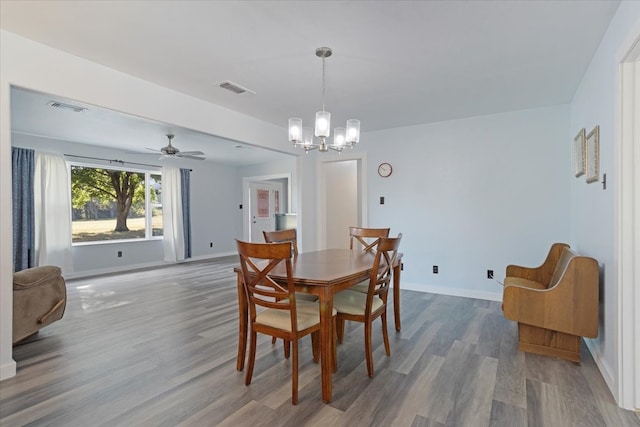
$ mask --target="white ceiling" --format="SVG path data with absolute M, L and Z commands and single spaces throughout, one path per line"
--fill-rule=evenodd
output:
M 326 108 L 332 113 L 333 127 L 349 118 L 361 119 L 362 132 L 571 102 L 570 101 L 620 1 L 172 1 L 0 1 L 0 24 L 3 29 L 107 66 L 275 124 L 286 127 L 288 117 L 297 116 L 309 124 L 321 105 L 321 60 L 315 56 L 315 48 L 329 45 L 335 54 L 326 60 L 327 78 Z M 216 86 L 226 79 L 250 89 L 256 94 L 235 95 Z M 204 149 L 179 143 L 178 135 L 174 143 L 184 150 Z M 283 130 L 283 145 L 288 143 Z
M 173 145 L 183 151 L 203 151 L 205 159 L 219 163 L 239 166 L 263 163 L 283 158 L 286 154 L 245 144 L 187 129 L 122 113 L 73 100 L 13 87 L 11 91 L 12 131 L 25 134 L 48 137 L 64 141 L 107 147 L 129 154 L 134 153 L 146 154 L 139 160 L 148 162 L 159 158 L 158 154 L 150 150 L 160 150 L 168 144 L 167 134 L 174 134 Z M 68 109 L 53 108 L 48 105 L 51 101 L 60 102 L 87 109 L 82 112 L 74 112 Z

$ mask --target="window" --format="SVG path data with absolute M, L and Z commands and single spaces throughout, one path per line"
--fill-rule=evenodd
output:
M 105 168 L 79 164 L 71 164 L 72 236 L 72 243 L 100 242 L 118 240 L 146 239 L 157 238 L 163 236 L 162 209 L 162 177 L 159 171 L 145 171 L 111 167 Z

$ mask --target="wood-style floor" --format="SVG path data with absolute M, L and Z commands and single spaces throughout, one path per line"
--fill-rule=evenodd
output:
M 344 343 L 338 347 L 338 371 L 334 376 L 333 403 L 321 403 L 320 366 L 312 362 L 310 340 L 302 340 L 299 405 L 290 405 L 290 361 L 284 359 L 281 341 L 273 347 L 268 337 L 260 337 L 253 383 L 245 387 L 243 373 L 236 372 L 237 318 L 235 279 L 232 268 L 237 262 L 235 257 L 212 262 L 195 262 L 159 269 L 68 281 L 68 304 L 64 319 L 44 329 L 30 341 L 13 349 L 18 368 L 18 375 L 0 383 L 0 425 L 5 426 L 43 425 L 52 426 L 333 426 L 640 426 L 638 415 L 617 407 L 589 353 L 584 349 L 581 367 L 566 361 L 517 352 L 516 325 L 504 318 L 497 302 L 406 291 L 402 291 L 403 331 L 396 333 L 390 318 L 391 357 L 385 356 L 379 327 L 374 330 L 375 379 L 367 378 L 362 325 L 349 323 Z

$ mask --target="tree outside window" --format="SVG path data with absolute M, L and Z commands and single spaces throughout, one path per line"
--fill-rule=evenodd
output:
M 80 165 L 71 165 L 72 223 L 72 243 L 105 241 L 129 239 L 146 239 L 162 235 L 162 183 L 161 174 L 154 172 L 138 171 L 114 168 L 110 169 Z

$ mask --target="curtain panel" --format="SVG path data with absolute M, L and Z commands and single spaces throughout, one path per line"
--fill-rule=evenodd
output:
M 184 259 L 191 258 L 192 254 L 191 235 L 190 206 L 190 169 L 180 169 L 181 181 L 182 214 L 183 220 L 184 251 Z
M 35 152 L 31 149 L 12 147 L 12 195 L 13 229 L 13 267 L 16 272 L 35 266 L 35 242 L 34 231 L 35 227 L 34 206 L 34 182 Z
M 179 168 L 170 166 L 163 167 L 162 182 L 163 234 L 164 257 L 165 261 L 179 261 L 184 259 L 185 255 L 185 249 L 183 221 L 181 187 L 180 183 L 181 177 Z
M 71 224 L 71 196 L 69 170 L 62 155 L 36 152 L 35 161 L 34 186 L 35 242 L 37 265 L 55 265 L 62 269 L 63 274 L 72 272 L 72 258 L 71 247 L 72 243 Z

